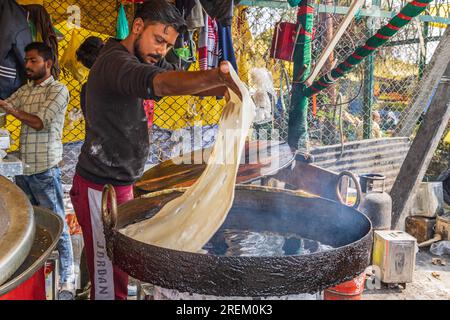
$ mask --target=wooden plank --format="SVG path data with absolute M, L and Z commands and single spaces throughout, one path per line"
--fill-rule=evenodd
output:
M 357 12 L 366 0 L 354 0 L 349 8 L 347 13 L 343 20 L 339 26 L 331 42 L 328 43 L 326 47 L 317 61 L 315 66 L 313 70 L 309 76 L 305 81 L 306 85 L 309 87 L 315 79 L 330 56 L 333 52 L 335 47 L 348 27 L 352 21 Z
M 447 60 L 447 66 L 438 86 L 430 106 L 425 116 L 424 121 L 419 129 L 402 166 L 399 174 L 390 193 L 393 201 L 392 229 L 404 228 L 404 221 L 412 201 L 412 199 L 423 178 L 436 149 L 450 118 L 450 110 L 449 106 L 450 100 L 450 64 Z M 441 68 L 445 65 L 444 63 Z

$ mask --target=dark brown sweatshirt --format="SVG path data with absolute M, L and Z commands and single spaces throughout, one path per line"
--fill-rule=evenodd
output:
M 156 97 L 153 92 L 153 80 L 156 75 L 167 70 L 174 70 L 174 66 L 163 59 L 156 65 L 143 64 L 133 55 L 116 39 L 109 39 L 90 71 L 86 89 L 86 136 L 76 169 L 77 173 L 87 180 L 98 184 L 131 185 L 142 175 L 149 151 L 149 138 L 146 115 L 143 106 L 143 99 L 150 99 L 157 100 L 161 97 Z

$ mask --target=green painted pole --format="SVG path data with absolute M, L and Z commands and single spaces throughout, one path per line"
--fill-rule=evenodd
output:
M 363 139 L 370 139 L 372 134 L 372 117 L 374 98 L 374 87 L 375 79 L 374 81 L 375 65 L 375 57 L 373 53 L 367 57 L 366 62 L 364 76 L 364 88 L 363 111 Z M 378 18 L 372 17 L 367 18 L 368 28 L 368 36 L 370 37 L 374 35 L 376 31 L 375 24 Z M 378 8 L 381 4 L 381 0 L 372 0 L 372 7 Z
M 298 8 L 297 21 L 302 27 L 295 46 L 294 57 L 294 71 L 290 112 L 288 126 L 288 143 L 291 148 L 295 149 L 304 149 L 308 147 L 308 126 L 307 122 L 308 108 L 308 97 L 303 93 L 306 87 L 303 82 L 306 80 L 311 70 L 311 53 L 314 10 L 312 4 L 312 0 L 302 0 L 299 4 Z
M 308 97 L 319 92 L 335 83 L 340 78 L 344 76 L 360 63 L 368 56 L 372 54 L 375 50 L 383 45 L 399 31 L 403 27 L 409 23 L 412 19 L 422 13 L 426 8 L 429 3 L 434 0 L 414 0 L 411 2 L 407 3 L 403 9 L 395 16 L 373 36 L 368 39 L 364 45 L 358 48 L 344 61 L 329 73 L 323 76 L 309 87 L 305 89 L 304 95 Z

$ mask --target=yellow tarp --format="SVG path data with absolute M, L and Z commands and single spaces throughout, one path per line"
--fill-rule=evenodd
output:
M 73 121 L 70 116 L 70 113 L 74 108 L 81 109 L 80 104 L 80 91 L 83 83 L 75 80 L 71 73 L 66 72 L 62 72 L 59 81 L 66 85 L 70 93 L 70 100 L 66 115 L 66 119 L 63 136 L 63 143 L 84 140 L 84 123 L 83 119 Z M 69 25 L 65 21 L 55 25 L 55 28 L 63 34 L 64 40 L 59 42 L 59 56 L 60 62 L 71 39 L 73 32 L 73 26 Z M 80 36 L 84 39 L 90 36 L 96 36 L 106 41 L 109 37 L 109 35 L 99 33 L 82 28 L 76 30 Z
M 448 144 L 450 144 L 450 131 L 449 131 L 444 139 L 444 142 Z
M 33 4 L 42 5 L 43 7 L 44 3 L 44 0 L 16 0 L 16 2 L 20 5 L 29 5 Z
M 423 15 L 427 14 L 428 15 L 438 17 L 443 17 L 447 18 L 450 11 L 450 4 L 440 4 L 437 6 L 430 6 L 428 10 L 423 13 Z M 442 28 L 446 28 L 448 24 L 442 23 L 431 22 L 429 25 L 432 27 Z

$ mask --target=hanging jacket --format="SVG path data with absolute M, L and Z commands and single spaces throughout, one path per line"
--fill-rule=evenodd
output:
M 41 36 L 43 42 L 52 48 L 54 55 L 54 64 L 52 70 L 52 74 L 55 79 L 59 79 L 60 69 L 58 59 L 58 45 L 57 36 L 51 20 L 51 17 L 43 6 L 35 4 L 30 5 L 24 5 L 23 7 L 29 14 L 29 18 L 36 28 L 37 33 Z
M 206 12 L 210 17 L 216 19 L 223 26 L 231 26 L 232 24 L 233 11 L 234 5 L 239 3 L 241 0 L 200 0 L 200 2 Z
M 195 5 L 190 12 L 190 13 L 186 18 L 186 23 L 188 27 L 189 30 L 195 30 L 204 27 L 204 13 L 203 8 L 199 0 L 196 0 L 196 4 Z
M 32 40 L 31 34 L 27 20 L 27 15 L 24 9 L 17 4 L 14 0 L 1 0 L 0 3 L 0 99 L 6 99 L 22 85 L 26 81 L 24 60 L 25 56 L 24 49 Z
M 200 28 L 204 27 L 204 21 L 203 8 L 199 0 L 176 0 L 176 6 L 183 15 L 186 21 L 187 26 L 190 31 Z
M 191 10 L 195 7 L 196 3 L 196 0 L 176 0 L 175 3 L 177 8 L 183 16 L 185 18 L 190 15 Z
M 236 58 L 233 43 L 232 37 L 231 26 L 224 26 L 218 23 L 218 39 L 219 57 L 219 61 L 225 60 L 230 62 L 234 68 L 236 72 L 238 72 Z

